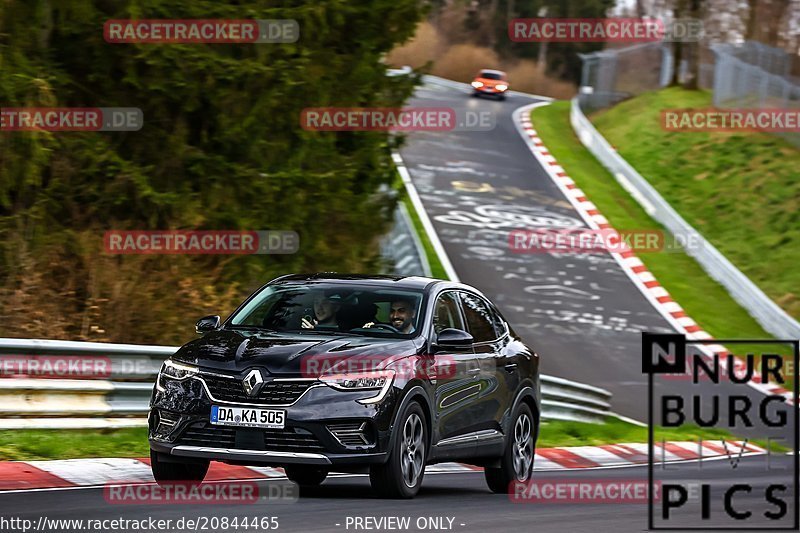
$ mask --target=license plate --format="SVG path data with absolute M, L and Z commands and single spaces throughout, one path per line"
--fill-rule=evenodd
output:
M 212 406 L 211 410 L 210 423 L 217 425 L 283 429 L 285 424 L 286 410 L 242 408 L 235 407 Z

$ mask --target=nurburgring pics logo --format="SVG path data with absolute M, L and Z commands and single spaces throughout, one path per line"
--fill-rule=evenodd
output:
M 296 20 L 234 20 L 212 19 L 147 19 L 143 20 L 108 20 L 104 25 L 104 37 L 107 43 L 118 44 L 147 43 L 180 44 L 202 43 L 206 44 L 267 43 L 293 43 L 298 41 L 300 34 L 299 25 Z
M 111 254 L 203 254 L 220 255 L 229 254 L 233 255 L 262 254 L 292 254 L 298 252 L 300 242 L 296 231 L 248 231 L 226 230 L 111 230 L 104 233 L 104 252 Z
M 794 109 L 709 109 L 670 109 L 661 111 L 661 128 L 668 131 L 695 132 L 725 132 L 748 131 L 777 132 L 800 132 L 800 110 Z
M 651 484 L 660 482 L 662 493 L 660 505 L 651 499 L 648 506 L 648 528 L 652 530 L 666 529 L 697 530 L 796 530 L 800 524 L 800 511 L 795 497 L 798 485 L 798 388 L 795 380 L 792 393 L 788 393 L 782 368 L 785 358 L 773 351 L 788 346 L 792 348 L 795 367 L 800 356 L 800 340 L 737 340 L 687 339 L 683 334 L 656 334 L 644 332 L 642 336 L 642 370 L 648 377 L 648 418 L 649 422 L 648 475 Z M 667 468 L 665 461 L 656 469 L 655 442 L 662 440 L 657 433 L 686 425 L 727 430 L 734 435 L 744 430 L 767 443 L 765 458 L 743 458 L 749 440 L 723 442 L 718 451 L 729 461 L 709 475 L 704 475 L 702 462 Z M 699 497 L 691 501 L 686 485 L 676 474 L 694 472 L 700 480 L 693 483 L 699 488 Z M 755 346 L 765 346 L 767 351 L 738 358 L 726 348 L 733 346 L 751 350 Z M 771 443 L 783 444 L 793 449 L 791 454 L 772 454 Z M 691 382 L 660 381 L 665 376 L 690 375 Z M 674 453 L 679 459 L 685 450 L 663 447 L 662 453 Z M 751 470 L 762 466 L 770 473 L 765 476 L 754 475 Z M 668 471 L 670 475 L 658 481 L 655 474 Z
M 642 18 L 522 18 L 511 20 L 508 26 L 508 37 L 515 42 L 598 42 L 636 43 L 659 42 L 698 42 L 703 36 L 703 22 L 697 19 L 675 19 L 666 24 L 663 20 Z
M 0 131 L 45 131 L 56 132 L 79 131 L 139 131 L 143 126 L 143 113 L 141 109 L 125 107 L 105 108 L 65 108 L 43 107 L 2 107 L 0 111 Z
M 448 107 L 369 108 L 325 107 L 306 108 L 301 112 L 300 124 L 303 129 L 313 131 L 489 131 L 495 128 L 495 114 L 489 111 L 458 110 Z

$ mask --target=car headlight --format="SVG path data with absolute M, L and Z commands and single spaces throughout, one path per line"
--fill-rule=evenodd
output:
M 169 359 L 165 361 L 160 370 L 156 384 L 158 390 L 163 391 L 164 389 L 161 385 L 162 378 L 166 378 L 181 381 L 187 379 L 196 375 L 198 371 L 197 367 L 175 362 Z
M 508 89 L 508 86 L 503 84 L 498 84 L 497 86 L 496 84 L 496 89 L 500 91 L 504 91 Z
M 388 392 L 393 382 L 395 374 L 394 370 L 381 370 L 379 371 L 374 371 L 354 373 L 334 374 L 320 376 L 319 380 L 332 388 L 344 391 L 376 391 L 375 395 L 363 399 L 357 400 L 361 404 L 371 404 L 380 402 Z
M 483 87 L 484 83 L 483 83 L 479 81 L 474 81 L 471 83 L 472 87 L 477 88 Z

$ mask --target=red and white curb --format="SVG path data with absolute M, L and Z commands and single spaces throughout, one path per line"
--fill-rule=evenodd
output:
M 515 124 L 534 156 L 591 229 L 614 230 L 608 220 L 588 198 L 550 153 L 534 128 L 530 116 L 532 109 L 549 104 L 549 101 L 520 107 L 514 113 Z M 714 338 L 703 330 L 670 295 L 632 250 L 624 249 L 620 253 L 612 252 L 612 256 L 621 266 L 623 270 L 655 308 L 679 333 L 685 334 L 688 340 L 706 340 Z M 763 383 L 759 372 L 754 372 L 749 385 L 767 395 L 782 395 L 789 404 L 793 402 L 793 393 L 776 384 Z M 719 366 L 725 369 L 729 352 L 725 347 L 719 344 L 697 345 L 701 351 L 710 358 L 714 355 L 719 356 Z M 745 368 L 745 361 L 737 356 L 734 360 L 735 369 Z M 625 244 L 621 242 L 621 248 L 625 248 Z
M 43 461 L 0 461 L 0 492 L 64 488 L 95 487 L 113 484 L 137 484 L 154 482 L 148 459 L 102 458 Z M 534 463 L 536 471 L 551 471 L 575 469 L 621 467 L 646 464 L 648 459 L 648 445 L 643 443 L 626 443 L 610 445 L 548 448 L 537 450 Z M 704 441 L 700 442 L 676 442 L 654 443 L 654 462 L 671 462 L 728 457 L 732 459 L 742 456 L 763 454 L 767 451 L 746 441 Z M 286 479 L 285 472 L 281 468 L 239 466 L 213 462 L 205 481 Z M 426 473 L 431 474 L 483 471 L 481 467 L 455 463 L 443 463 L 426 467 Z

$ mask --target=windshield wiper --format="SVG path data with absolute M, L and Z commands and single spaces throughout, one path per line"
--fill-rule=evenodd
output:
M 229 325 L 225 327 L 225 329 L 240 330 L 253 330 L 272 333 L 278 333 L 278 331 L 273 329 L 267 328 L 263 326 L 251 325 Z
M 364 336 L 363 334 L 356 332 L 352 332 L 333 330 L 328 330 L 322 329 L 318 330 L 314 329 L 297 329 L 295 330 L 285 330 L 285 332 L 295 334 L 302 334 L 309 333 L 318 335 L 341 336 Z

